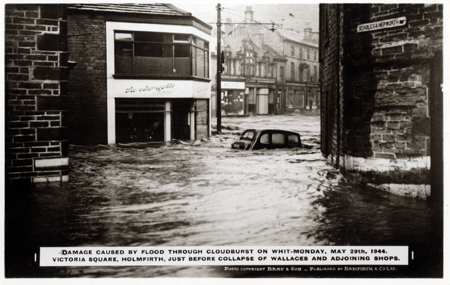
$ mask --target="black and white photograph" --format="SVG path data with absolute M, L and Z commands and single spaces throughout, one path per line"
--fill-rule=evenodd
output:
M 286 1 L 199 1 L 147 2 L 7 2 L 3 4 L 4 42 L 4 125 L 2 186 L 1 284 L 93 283 L 102 282 L 155 284 L 159 282 L 215 284 L 221 282 L 298 282 L 324 281 L 401 282 L 408 280 L 430 284 L 448 284 L 448 260 L 445 245 L 449 202 L 445 193 L 447 161 L 444 149 L 449 135 L 444 112 L 449 100 L 444 98 L 445 58 L 444 16 L 449 12 L 445 2 L 349 3 Z

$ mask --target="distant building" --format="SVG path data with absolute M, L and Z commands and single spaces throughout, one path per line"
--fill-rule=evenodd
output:
M 261 23 L 254 20 L 251 7 L 247 7 L 244 21 L 237 24 L 230 19 L 226 19 L 223 24 L 222 50 L 225 57 L 224 70 L 222 74 L 222 115 L 246 115 L 255 114 L 259 115 L 281 113 L 289 111 L 318 109 L 319 99 L 318 77 L 319 73 L 318 42 L 318 37 L 312 34 L 311 28 L 307 27 L 303 33 L 282 29 L 281 25 Z M 213 100 L 215 100 L 215 80 L 213 80 Z M 215 106 L 213 102 L 213 116 L 215 116 Z M 213 72 L 216 72 L 215 63 L 213 63 Z M 217 60 L 213 53 L 212 61 Z
M 266 45 L 271 47 L 284 56 L 287 61 L 284 67 L 279 66 L 285 70 L 280 72 L 280 78 L 278 78 L 278 97 L 281 102 L 281 109 L 290 106 L 295 109 L 317 110 L 320 102 L 319 97 L 319 65 L 318 34 L 312 35 L 312 30 L 309 26 L 304 29 L 304 34 L 290 30 L 278 29 L 273 33 L 265 29 L 264 38 Z M 282 73 L 285 76 L 281 77 Z
M 321 84 L 321 145 L 323 154 L 348 176 L 356 179 L 361 182 L 396 194 L 424 198 L 442 195 L 443 152 L 442 141 L 442 113 L 443 97 L 442 90 L 443 74 L 442 61 L 443 41 L 443 4 L 321 4 L 320 9 L 320 20 L 321 38 L 320 42 Z

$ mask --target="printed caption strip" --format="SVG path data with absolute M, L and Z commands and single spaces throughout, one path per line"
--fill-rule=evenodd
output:
M 408 265 L 408 246 L 325 246 L 321 247 L 275 246 L 246 246 L 227 247 L 199 246 L 197 247 L 41 247 L 39 257 L 40 267 L 69 266 L 167 266 L 173 265 L 182 266 L 209 265 L 213 266 L 230 265 L 353 265 Z

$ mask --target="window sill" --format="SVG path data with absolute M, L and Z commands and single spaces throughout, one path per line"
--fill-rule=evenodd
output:
M 129 74 L 113 74 L 113 78 L 116 79 L 126 79 L 147 80 L 190 80 L 197 81 L 210 82 L 211 80 L 212 79 L 192 76 L 174 75 L 151 75 Z

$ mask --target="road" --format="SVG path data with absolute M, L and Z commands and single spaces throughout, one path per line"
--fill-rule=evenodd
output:
M 349 183 L 321 156 L 319 141 L 319 116 L 284 115 L 223 119 L 225 133 L 200 142 L 186 142 L 178 141 L 168 145 L 137 145 L 133 147 L 100 145 L 92 146 L 70 146 L 70 183 L 61 185 L 39 184 L 26 194 L 26 208 L 14 220 L 15 224 L 23 223 L 23 227 L 11 232 L 12 239 L 27 245 L 24 255 L 43 246 L 157 246 L 294 245 L 298 246 L 355 245 L 421 245 L 430 241 L 431 218 L 426 202 L 393 195 Z M 222 271 L 207 270 L 203 267 L 100 267 L 40 268 L 34 264 L 25 267 L 18 269 L 12 266 L 7 270 L 11 275 L 87 277 L 216 277 L 226 275 Z M 239 136 L 232 134 L 249 127 L 281 127 L 300 131 L 303 142 L 314 146 L 310 149 L 242 151 L 230 149 L 230 145 Z

